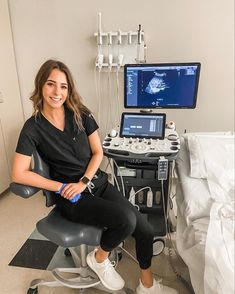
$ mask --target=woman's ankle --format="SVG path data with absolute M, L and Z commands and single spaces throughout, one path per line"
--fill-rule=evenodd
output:
M 151 288 L 153 285 L 153 280 L 152 282 L 150 281 L 145 281 L 144 279 L 144 282 L 141 278 L 141 281 L 142 285 L 146 288 Z
M 96 252 L 95 250 L 95 258 L 97 262 L 97 263 L 101 263 L 105 261 L 108 257 L 109 253 L 104 251 L 103 250 L 99 248 Z
M 150 269 L 151 268 L 145 270 L 141 270 L 141 275 L 140 279 L 143 286 L 147 288 L 151 288 L 153 285 L 153 278 L 152 273 Z

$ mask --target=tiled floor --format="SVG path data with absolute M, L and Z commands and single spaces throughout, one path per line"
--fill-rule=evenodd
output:
M 43 196 L 39 193 L 32 198 L 25 200 L 10 193 L 6 193 L 0 196 L 0 254 L 0 294 L 23 294 L 27 293 L 30 281 L 36 278 L 50 279 L 50 272 L 45 270 L 40 270 L 28 268 L 12 266 L 7 265 L 13 258 L 25 242 L 35 229 L 35 225 L 38 220 L 47 215 L 50 209 L 45 207 Z M 170 265 L 169 253 L 167 249 L 160 255 L 153 258 L 152 267 L 153 271 L 161 278 L 163 283 L 172 287 L 178 290 L 180 294 L 186 294 L 193 293 L 188 290 L 183 285 L 175 276 Z M 128 257 L 124 254 L 122 259 L 118 266 L 118 270 L 125 280 L 127 287 L 134 290 L 138 283 L 139 270 L 137 265 Z M 70 289 L 63 287 L 51 288 L 43 286 L 38 289 L 40 294 L 54 293 L 59 294 L 80 293 L 79 290 Z M 184 278 L 189 279 L 187 268 L 183 262 L 173 254 L 171 261 L 177 270 Z M 131 238 L 125 242 L 125 247 L 129 252 L 134 253 L 134 244 Z M 105 292 L 98 290 L 90 289 L 85 292 L 88 294 L 100 294 Z M 50 264 L 51 269 L 53 265 Z

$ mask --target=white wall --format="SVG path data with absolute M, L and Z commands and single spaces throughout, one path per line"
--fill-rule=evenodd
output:
M 77 82 L 78 87 L 88 107 L 97 114 L 97 104 L 94 80 L 94 63 L 97 52 L 96 41 L 93 35 L 97 28 L 97 13 L 102 11 L 103 23 L 103 29 L 107 31 L 120 29 L 129 31 L 138 29 L 138 24 L 142 24 L 147 36 L 148 52 L 148 62 L 181 62 L 198 61 L 202 63 L 197 106 L 196 110 L 166 110 L 168 120 L 174 120 L 180 133 L 187 129 L 187 131 L 217 131 L 234 129 L 234 0 L 223 1 L 219 0 L 150 0 L 146 1 L 126 0 L 113 1 L 107 0 L 92 1 L 72 0 L 9 0 L 21 91 L 26 119 L 31 113 L 31 106 L 28 97 L 33 88 L 33 80 L 40 65 L 47 59 L 53 57 L 60 59 L 66 63 L 71 69 Z M 106 91 L 103 98 L 106 102 L 109 98 Z M 103 111 L 102 116 L 107 115 Z
M 13 154 L 14 154 L 19 132 L 23 123 L 23 114 L 18 80 L 13 45 L 11 28 L 7 0 L 0 0 L 0 193 L 4 191 L 8 186 L 10 182 L 10 177 Z

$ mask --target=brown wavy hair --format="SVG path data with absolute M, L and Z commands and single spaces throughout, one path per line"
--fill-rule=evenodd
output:
M 47 60 L 40 68 L 35 78 L 34 84 L 35 88 L 31 95 L 29 99 L 33 102 L 33 106 L 34 110 L 33 115 L 37 116 L 37 114 L 42 112 L 43 104 L 43 100 L 42 89 L 48 78 L 53 69 L 57 69 L 61 71 L 66 75 L 68 86 L 68 96 L 65 102 L 66 106 L 74 113 L 74 119 L 79 129 L 83 129 L 82 121 L 81 117 L 81 113 L 91 113 L 89 109 L 82 103 L 82 99 L 76 89 L 74 81 L 71 73 L 68 67 L 64 63 L 57 60 Z

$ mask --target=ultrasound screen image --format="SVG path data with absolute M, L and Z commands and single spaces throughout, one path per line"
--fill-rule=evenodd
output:
M 138 107 L 153 108 L 157 107 L 162 108 L 169 108 L 173 107 L 177 108 L 186 107 L 195 107 L 199 71 L 199 67 L 196 65 L 183 65 L 175 66 L 145 66 L 127 67 L 125 81 L 125 107 Z

